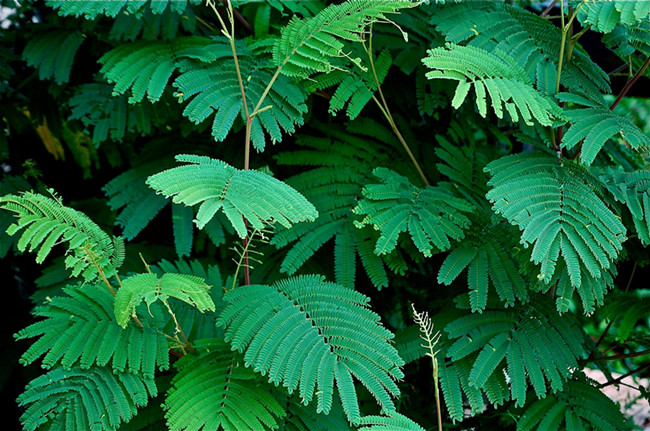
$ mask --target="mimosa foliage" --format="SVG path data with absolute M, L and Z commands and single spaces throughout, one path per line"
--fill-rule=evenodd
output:
M 611 373 L 647 376 L 650 333 L 646 280 L 650 240 L 650 105 L 638 96 L 650 75 L 650 2 L 628 0 L 585 1 L 252 0 L 50 0 L 4 4 L 0 43 L 0 225 L 0 251 L 6 283 L 18 285 L 16 298 L 33 301 L 33 320 L 23 329 L 10 329 L 24 350 L 19 363 L 44 368 L 18 398 L 22 427 L 28 431 L 147 430 L 405 431 L 491 429 L 544 431 L 632 429 L 618 408 L 582 375 L 585 368 L 602 369 L 610 386 L 620 383 Z M 412 309 L 427 310 L 436 339 L 413 324 Z M 24 262 L 31 251 L 42 272 Z M 50 185 L 66 196 L 66 206 Z

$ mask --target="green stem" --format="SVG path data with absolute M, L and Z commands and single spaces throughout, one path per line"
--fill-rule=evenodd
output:
M 376 70 L 372 53 L 372 25 L 370 29 L 369 45 L 368 50 L 369 62 L 377 88 L 379 94 L 381 99 L 381 105 L 374 95 L 373 98 L 380 108 L 390 125 L 394 133 L 402 145 L 426 186 L 430 185 L 428 180 L 407 143 L 400 132 L 393 118 L 383 93 Z
M 279 67 L 271 81 L 267 86 L 251 116 L 248 107 L 247 100 L 235 45 L 234 30 L 234 13 L 231 2 L 224 0 L 227 6 L 228 16 L 230 24 L 230 30 L 219 14 L 212 0 L 208 0 L 208 4 L 212 7 L 222 26 L 222 31 L 226 36 L 229 41 L 233 57 L 244 110 L 246 123 L 245 138 L 244 170 L 250 170 L 250 151 L 251 131 L 253 118 L 258 112 L 259 107 L 268 93 L 275 80 L 279 74 L 280 70 Z M 245 251 L 243 256 L 243 260 L 245 275 L 245 281 L 246 285 L 250 285 L 250 272 L 247 248 L 249 240 L 248 235 L 244 239 Z M 243 217 L 244 224 L 247 225 L 247 219 Z
M 192 353 L 194 350 L 189 341 L 184 333 L 184 332 L 171 308 L 167 302 L 167 301 L 162 300 L 163 303 L 167 309 L 175 324 L 176 332 L 181 334 L 182 337 L 185 343 L 185 345 Z

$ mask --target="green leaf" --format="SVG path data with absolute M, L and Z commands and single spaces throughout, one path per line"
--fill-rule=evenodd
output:
M 26 431 L 35 431 L 44 425 L 52 429 L 111 431 L 116 430 L 122 423 L 127 422 L 137 413 L 137 408 L 145 406 L 149 397 L 156 396 L 157 390 L 153 380 L 126 373 L 112 373 L 105 368 L 93 368 L 85 370 L 77 368 L 67 370 L 59 367 L 31 381 L 27 386 L 25 392 L 18 397 L 17 401 L 25 410 L 20 419 Z
M 64 296 L 56 296 L 43 306 L 36 308 L 34 315 L 45 318 L 16 333 L 16 339 L 39 338 L 21 357 L 20 362 L 25 365 L 32 363 L 45 354 L 42 361 L 43 367 L 49 368 L 60 363 L 66 370 L 76 365 L 82 369 L 88 369 L 95 365 L 104 367 L 110 362 L 114 373 L 127 371 L 142 375 L 149 379 L 153 379 L 156 365 L 161 371 L 169 367 L 169 358 L 167 341 L 158 330 L 164 321 L 157 311 L 152 316 L 142 315 L 143 329 L 133 324 L 121 328 L 115 320 L 113 310 L 114 298 L 105 285 L 88 284 L 63 289 Z
M 324 281 L 321 276 L 301 276 L 279 281 L 271 286 L 259 285 L 241 286 L 223 296 L 229 304 L 219 318 L 218 325 L 226 328 L 226 340 L 232 344 L 233 349 L 245 350 L 244 363 L 263 375 L 268 374 L 269 381 L 278 384 L 282 383 L 291 392 L 298 389 L 305 405 L 317 396 L 318 411 L 327 414 L 332 402 L 334 380 L 349 420 L 354 423 L 359 421 L 358 401 L 352 382 L 352 375 L 362 382 L 383 408 L 388 411 L 395 411 L 391 396 L 399 396 L 399 390 L 393 380 L 404 376 L 399 368 L 403 363 L 389 341 L 394 336 L 379 324 L 379 317 L 366 306 L 368 298 L 348 288 Z
M 122 281 L 122 287 L 118 290 L 115 300 L 114 312 L 118 324 L 125 328 L 134 314 L 137 306 L 144 301 L 148 308 L 156 301 L 161 300 L 164 304 L 171 297 L 196 307 L 200 311 L 215 311 L 215 305 L 209 294 L 209 287 L 202 278 L 190 275 L 171 273 L 164 274 L 159 278 L 156 274 L 147 273 L 130 276 Z
M 498 118 L 503 118 L 503 105 L 508 110 L 514 122 L 519 121 L 520 115 L 525 125 L 533 125 L 532 119 L 545 126 L 552 126 L 556 121 L 565 119 L 562 111 L 553 100 L 537 92 L 524 69 L 505 53 L 500 51 L 490 52 L 474 47 L 449 44 L 447 46 L 428 50 L 428 56 L 422 60 L 426 67 L 434 70 L 425 75 L 430 79 L 445 79 L 459 81 L 452 104 L 457 109 L 464 100 L 473 85 L 477 98 L 477 105 L 481 116 L 486 117 L 486 94 L 490 96 L 492 106 Z
M 313 17 L 304 19 L 294 18 L 283 29 L 280 37 L 275 44 L 273 52 L 273 59 L 276 65 L 282 67 L 282 73 L 291 76 L 306 77 L 315 72 L 323 72 L 328 73 L 335 69 L 331 60 L 346 56 L 344 49 L 344 41 L 360 42 L 365 40 L 365 29 L 374 22 L 388 21 L 387 14 L 394 13 L 403 8 L 413 7 L 418 3 L 408 0 L 352 0 L 340 5 L 331 5 Z M 360 59 L 354 59 L 355 63 L 359 63 Z
M 73 278 L 80 275 L 87 281 L 94 281 L 102 271 L 105 277 L 112 277 L 122 264 L 124 257 L 124 244 L 120 237 L 111 237 L 84 214 L 63 205 L 61 199 L 56 196 L 52 198 L 30 192 L 19 195 L 6 195 L 0 198 L 0 208 L 14 213 L 19 220 L 7 228 L 7 233 L 12 236 L 23 230 L 17 246 L 20 251 L 38 251 L 36 261 L 42 263 L 57 243 L 68 242 L 68 254 L 65 260 L 66 267 L 71 268 Z
M 355 222 L 356 227 L 371 225 L 381 232 L 375 248 L 375 253 L 379 255 L 391 252 L 395 248 L 399 234 L 407 230 L 416 246 L 424 256 L 429 257 L 433 251 L 446 250 L 451 246 L 450 239 L 459 240 L 464 237 L 463 229 L 469 225 L 469 220 L 464 213 L 471 211 L 473 207 L 465 201 L 456 197 L 446 190 L 440 187 L 427 186 L 421 189 L 414 186 L 404 177 L 386 168 L 376 168 L 373 172 L 383 183 L 366 185 L 363 190 L 364 199 L 359 202 L 352 212 L 366 216 L 359 222 Z
M 588 171 L 569 161 L 545 154 L 528 153 L 508 156 L 490 163 L 485 169 L 494 175 L 488 184 L 494 188 L 488 192 L 487 197 L 494 205 L 492 209 L 522 229 L 521 242 L 524 246 L 533 245 L 531 261 L 542 266 L 538 277 L 548 283 L 553 276 L 558 258 L 562 256 L 570 275 L 572 285 L 579 288 L 581 284 L 580 271 L 585 270 L 595 278 L 599 278 L 604 271 L 610 268 L 622 248 L 622 243 L 625 239 L 625 228 L 618 217 L 608 208 L 599 196 Z
M 295 190 L 286 184 L 261 172 L 252 170 L 239 170 L 221 161 L 206 157 L 189 155 L 178 155 L 175 160 L 189 164 L 167 170 L 152 176 L 147 181 L 148 185 L 166 197 L 173 196 L 173 202 L 191 206 L 201 203 L 195 221 L 200 230 L 222 209 L 241 238 L 248 236 L 243 220 L 247 220 L 255 229 L 262 229 L 266 223 L 277 222 L 288 228 L 294 223 L 304 221 L 312 221 L 319 215 L 314 206 Z
M 164 405 L 168 427 L 172 430 L 197 429 L 252 430 L 275 428 L 277 419 L 286 415 L 284 409 L 268 391 L 265 387 L 260 385 L 254 372 L 242 366 L 240 355 L 231 351 L 223 340 L 201 340 L 193 345 L 197 352 L 186 355 L 174 364 L 178 371 L 174 377 Z

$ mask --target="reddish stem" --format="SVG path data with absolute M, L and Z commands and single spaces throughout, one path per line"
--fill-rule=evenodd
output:
M 647 68 L 650 64 L 650 56 L 649 56 L 639 71 L 635 74 L 633 78 L 627 82 L 627 83 L 624 87 L 619 95 L 613 103 L 609 109 L 613 111 L 614 109 L 627 93 L 629 90 L 643 74 Z
M 559 0 L 555 0 L 542 12 L 543 13 L 539 16 L 543 18 L 547 16 L 554 7 L 555 7 Z

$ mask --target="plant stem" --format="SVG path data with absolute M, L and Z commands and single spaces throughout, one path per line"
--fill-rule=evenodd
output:
M 235 11 L 233 11 L 232 4 L 227 0 L 223 0 L 227 7 L 230 26 L 230 31 L 218 13 L 213 3 L 209 0 L 207 4 L 210 4 L 217 15 L 222 26 L 222 31 L 226 36 L 229 41 L 233 57 L 245 115 L 246 128 L 245 132 L 244 161 L 244 170 L 250 170 L 250 141 L 253 116 L 258 113 L 259 107 L 268 93 L 275 80 L 279 74 L 280 69 L 279 67 L 271 81 L 267 86 L 263 93 L 254 110 L 252 115 L 250 114 L 237 55 L 234 36 L 234 21 Z M 244 253 L 243 260 L 245 275 L 245 284 L 250 286 L 250 270 L 249 266 L 247 246 L 249 239 L 248 234 L 244 239 Z M 244 224 L 247 225 L 247 219 L 243 217 Z
M 638 357 L 650 354 L 650 349 L 642 351 L 631 353 L 606 356 L 599 358 L 597 358 L 593 360 L 594 362 L 603 361 L 608 361 L 624 359 Z
M 650 64 L 650 55 L 640 69 L 634 76 L 632 79 L 628 81 L 616 99 L 610 107 L 610 110 L 614 111 L 614 109 L 626 95 L 630 89 L 643 74 Z
M 241 15 L 238 11 L 234 10 L 233 9 L 233 14 L 237 19 L 249 32 L 253 32 L 253 28 L 252 27 Z M 229 3 L 230 3 L 229 0 L 222 0 L 222 1 L 226 6 L 227 7 L 231 7 Z
M 390 125 L 394 133 L 404 148 L 413 164 L 417 170 L 423 181 L 426 186 L 429 186 L 430 184 L 412 152 L 399 130 L 395 122 L 389 109 L 380 84 L 374 63 L 372 51 L 372 24 L 370 28 L 369 46 L 367 51 L 370 65 L 377 88 L 379 94 L 381 99 L 381 105 L 374 95 L 373 98 L 380 107 L 383 113 Z
M 542 13 L 540 16 L 540 17 L 545 18 L 555 6 L 558 2 L 560 0 L 554 0 Z
M 116 293 L 110 284 L 103 270 L 99 265 L 95 259 L 93 254 L 86 244 L 83 246 L 84 250 L 90 259 L 93 265 L 96 269 L 100 277 L 104 283 L 108 288 L 113 296 L 115 297 Z
M 184 332 L 171 308 L 167 302 L 168 301 L 162 301 L 163 303 L 166 307 L 170 315 L 174 321 L 177 333 L 180 333 L 185 343 L 185 345 L 188 349 L 189 350 L 193 352 L 194 350 L 191 345 Z
M 599 338 L 595 345 L 595 349 L 597 349 L 600 344 L 601 344 L 612 325 L 613 321 L 614 320 L 610 321 L 600 337 Z M 627 283 L 625 290 L 626 294 L 628 292 L 630 287 L 637 268 L 637 262 L 635 262 L 634 266 Z M 595 351 L 596 350 L 592 351 L 587 359 L 588 360 L 592 359 L 595 352 Z
M 648 363 L 619 377 L 613 380 L 604 383 L 599 386 L 601 389 L 610 385 L 617 384 L 626 378 L 634 374 L 644 370 L 648 368 L 650 368 L 650 363 Z

